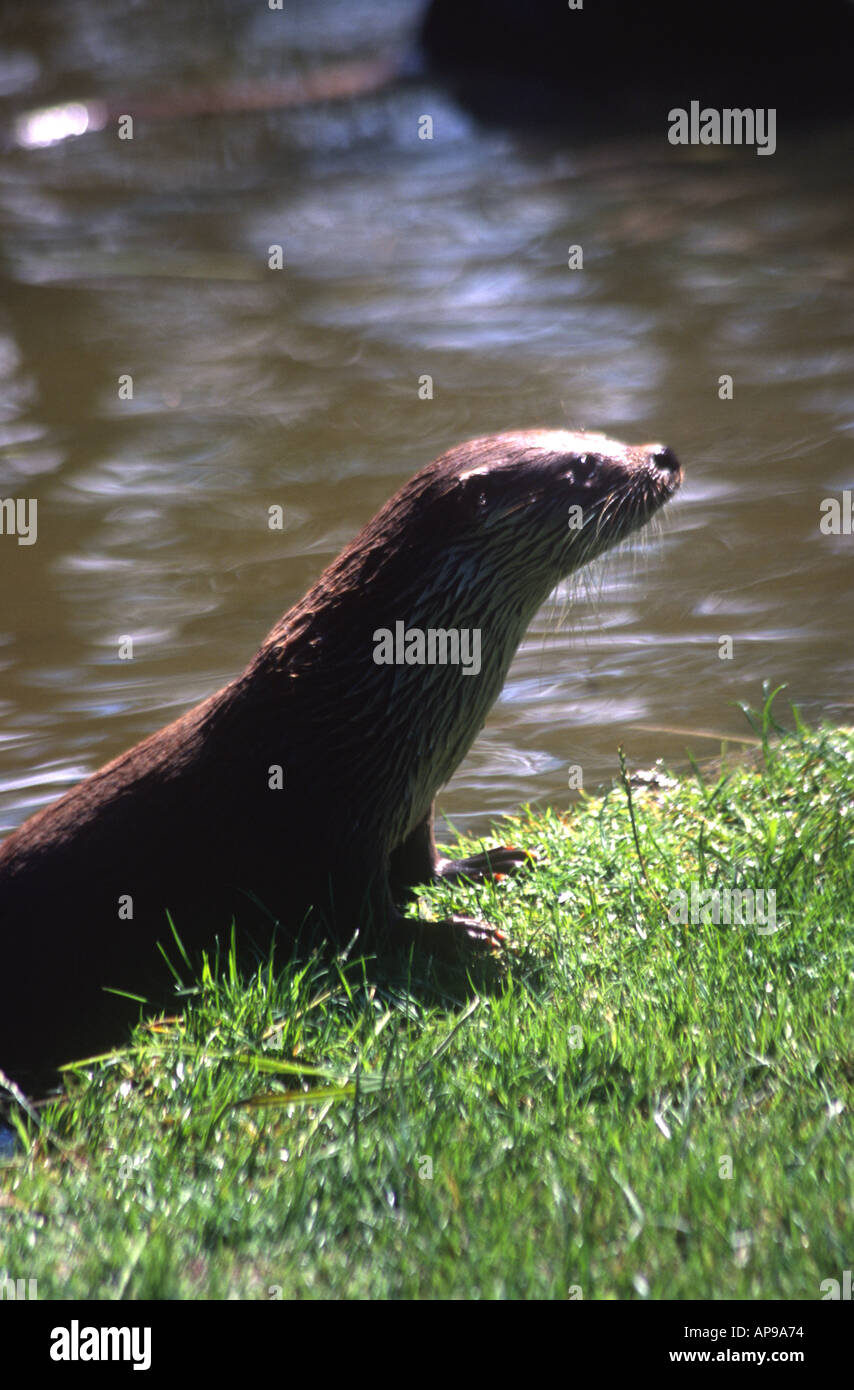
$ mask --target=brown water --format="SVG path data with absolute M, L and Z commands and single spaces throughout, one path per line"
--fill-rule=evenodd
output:
M 567 765 L 581 763 L 587 788 L 612 776 L 620 741 L 634 764 L 716 754 L 721 736 L 750 733 L 735 703 L 760 701 L 762 682 L 783 683 L 808 717 L 851 720 L 853 536 L 821 534 L 820 501 L 854 485 L 854 132 L 829 129 L 761 158 L 749 151 L 673 149 L 664 138 L 574 149 L 570 140 L 481 129 L 424 82 L 332 108 L 138 124 L 132 143 L 107 130 L 43 148 L 7 150 L 0 181 L 0 496 L 39 499 L 37 544 L 0 536 L 0 832 L 230 678 L 245 664 L 273 622 L 395 487 L 431 457 L 468 436 L 517 427 L 585 426 L 636 442 L 666 440 L 686 465 L 686 486 L 656 531 L 541 612 L 479 741 L 440 800 L 446 815 L 476 830 L 525 800 L 566 804 Z M 405 33 L 413 6 L 372 3 L 211 4 L 184 9 L 79 0 L 65 7 L 6 6 L 0 88 L 3 118 L 57 100 L 275 73 L 375 49 L 379 37 Z M 135 636 L 135 661 L 117 660 L 119 635 Z M 267 508 L 285 507 L 285 532 L 267 530 Z M 584 271 L 566 269 L 568 245 L 584 246 Z M 420 114 L 433 115 L 434 141 L 416 138 Z M 266 267 L 272 243 L 283 245 L 285 270 Z M 718 400 L 720 374 L 734 376 L 734 399 Z M 133 375 L 134 400 L 118 399 L 121 373 Z M 434 377 L 434 400 L 417 399 L 422 374 Z M 733 660 L 718 659 L 720 635 L 733 636 Z

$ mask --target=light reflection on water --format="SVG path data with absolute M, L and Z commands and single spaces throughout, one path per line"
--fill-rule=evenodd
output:
M 825 131 L 760 161 L 748 152 L 682 152 L 650 138 L 572 150 L 567 140 L 482 129 L 429 86 L 409 86 L 332 109 L 149 124 L 124 146 L 108 131 L 41 149 L 10 151 L 0 178 L 0 495 L 39 496 L 38 545 L 0 544 L 0 830 L 215 688 L 243 667 L 273 622 L 392 490 L 429 458 L 465 437 L 514 427 L 580 425 L 638 442 L 661 439 L 674 446 L 688 471 L 684 492 L 656 534 L 579 586 L 574 614 L 560 596 L 538 617 L 481 739 L 441 801 L 456 823 L 478 827 L 529 798 L 564 802 L 567 764 L 581 762 L 588 787 L 612 775 L 621 740 L 634 763 L 716 753 L 715 740 L 662 731 L 747 732 L 735 701 L 759 701 L 761 680 L 784 681 L 808 715 L 850 720 L 852 539 L 818 534 L 819 500 L 853 484 L 854 376 L 851 132 Z M 80 4 L 28 54 L 21 40 L 0 73 L 0 95 L 6 115 L 59 98 L 113 94 L 127 71 L 135 88 L 288 68 L 292 33 L 299 61 L 347 53 L 356 40 L 350 4 L 299 5 L 287 31 L 250 5 L 212 6 L 203 35 L 180 13 L 163 19 L 166 34 L 113 2 Z M 407 17 L 380 4 L 359 5 L 358 44 Z M 114 659 L 123 632 L 138 639 L 133 669 Z M 415 137 L 418 114 L 432 112 L 437 136 L 429 145 Z M 266 530 L 269 504 L 285 507 L 285 532 Z M 567 246 L 584 246 L 584 272 L 566 270 Z M 283 245 L 285 271 L 267 270 L 269 245 Z M 734 375 L 734 400 L 717 400 L 720 373 Z M 718 660 L 720 634 L 734 635 L 735 660 Z M 134 400 L 119 401 L 115 382 L 133 374 Z M 416 398 L 422 373 L 435 379 L 434 401 Z

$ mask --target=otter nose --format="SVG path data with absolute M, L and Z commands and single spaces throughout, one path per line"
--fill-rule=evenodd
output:
M 647 447 L 649 461 L 657 467 L 661 472 L 669 473 L 675 477 L 680 477 L 682 473 L 681 466 L 675 454 L 667 445 L 655 444 Z

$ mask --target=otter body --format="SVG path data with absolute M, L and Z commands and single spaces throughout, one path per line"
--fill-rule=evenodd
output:
M 110 1045 L 138 1008 L 105 989 L 156 997 L 168 980 L 156 943 L 171 944 L 167 910 L 185 947 L 197 951 L 231 928 L 296 933 L 307 920 L 342 942 L 358 930 L 364 939 L 419 940 L 443 950 L 454 940 L 492 941 L 490 928 L 460 919 L 422 924 L 404 917 L 399 908 L 419 881 L 518 862 L 512 851 L 464 862 L 441 861 L 433 839 L 433 799 L 467 752 L 502 687 L 511 660 L 537 608 L 562 578 L 639 527 L 678 487 L 682 474 L 672 454 L 661 446 L 628 447 L 595 435 L 536 431 L 481 438 L 452 450 L 428 465 L 398 491 L 273 629 L 244 672 L 214 695 L 100 770 L 26 822 L 0 846 L 0 1067 L 8 1073 L 50 1066 Z M 379 634 L 414 629 L 477 632 L 480 640 L 480 670 L 460 664 L 378 664 Z

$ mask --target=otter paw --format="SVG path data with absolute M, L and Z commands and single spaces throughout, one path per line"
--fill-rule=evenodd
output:
M 437 877 L 453 882 L 457 882 L 463 879 L 478 881 L 491 878 L 496 879 L 505 874 L 516 873 L 535 864 L 536 856 L 529 851 L 509 846 L 501 846 L 466 858 L 453 860 L 441 859 L 437 871 Z
M 481 920 L 456 915 L 437 921 L 414 921 L 406 918 L 404 932 L 396 931 L 397 941 L 412 942 L 419 949 L 445 959 L 458 962 L 473 954 L 494 956 L 507 949 L 514 949 L 506 933 Z

